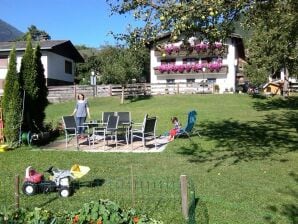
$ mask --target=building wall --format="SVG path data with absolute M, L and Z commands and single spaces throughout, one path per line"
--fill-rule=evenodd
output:
M 41 61 L 43 65 L 44 69 L 44 73 L 46 80 L 47 84 L 52 85 L 56 85 L 54 84 L 60 85 L 73 84 L 74 80 L 75 64 L 73 60 L 64 57 L 54 53 L 47 51 L 42 51 Z M 8 60 L 7 67 L 0 67 L 0 95 L 3 91 L 5 78 L 8 70 L 9 60 L 8 58 Z M 17 63 L 17 71 L 19 72 L 20 70 L 22 57 L 24 52 L 18 52 L 16 53 Z M 72 74 L 67 74 L 65 71 L 65 60 L 66 60 L 72 63 Z
M 159 66 L 161 62 L 162 57 L 155 55 L 155 50 L 152 48 L 150 52 L 150 57 L 151 61 L 150 68 L 150 82 L 154 84 L 155 83 L 166 83 L 168 79 L 175 79 L 175 83 L 186 83 L 186 79 L 195 79 L 195 82 L 198 83 L 210 79 L 215 78 L 216 80 L 215 84 L 219 85 L 220 91 L 218 92 L 222 93 L 226 91 L 235 91 L 236 73 L 237 61 L 236 55 L 236 51 L 235 47 L 230 39 L 227 43 L 228 47 L 228 52 L 226 57 L 222 61 L 223 65 L 228 67 L 227 73 L 213 73 L 209 72 L 195 73 L 171 74 L 173 73 L 167 74 L 156 74 L 154 67 Z M 183 64 L 183 57 L 178 56 L 177 55 L 175 65 Z
M 71 83 L 75 82 L 74 81 L 75 64 L 73 60 L 69 59 L 59 55 L 55 54 L 51 52 L 47 52 L 48 62 L 48 74 L 47 78 L 54 80 L 59 80 L 63 83 L 67 82 Z M 65 62 L 66 60 L 72 63 L 72 74 L 69 74 L 65 72 Z

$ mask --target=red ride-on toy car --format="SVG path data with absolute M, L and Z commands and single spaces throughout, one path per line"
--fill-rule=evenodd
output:
M 90 168 L 85 166 L 75 165 L 69 170 L 62 170 L 52 167 L 45 171 L 51 175 L 49 180 L 45 180 L 44 175 L 38 172 L 30 166 L 26 168 L 24 182 L 22 188 L 23 193 L 29 196 L 34 195 L 38 193 L 47 193 L 57 191 L 61 197 L 68 197 L 73 193 L 73 189 L 71 185 L 71 180 L 78 178 L 80 178 L 89 172 Z

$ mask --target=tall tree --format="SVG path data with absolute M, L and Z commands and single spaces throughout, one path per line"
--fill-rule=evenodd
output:
M 9 60 L 9 65 L 5 80 L 4 92 L 2 104 L 4 119 L 4 134 L 6 142 L 12 147 L 16 146 L 18 142 L 20 134 L 20 130 L 22 121 L 22 96 L 20 88 L 20 81 L 19 76 L 17 72 L 16 50 L 14 46 L 10 53 Z
M 32 131 L 36 130 L 36 128 L 33 122 L 33 118 L 32 115 L 34 114 L 34 110 L 35 110 L 33 102 L 38 98 L 38 91 L 37 74 L 36 67 L 34 61 L 34 52 L 31 41 L 31 37 L 30 34 L 27 38 L 26 49 L 24 54 L 22 58 L 20 72 L 21 84 L 25 100 L 24 107 L 24 113 L 23 126 L 22 130 L 27 131 Z
M 135 19 L 142 21 L 141 26 L 135 27 L 128 31 L 128 34 L 115 34 L 116 38 L 124 39 L 130 44 L 138 43 L 139 44 L 145 44 L 149 41 L 153 41 L 161 35 L 167 33 L 171 33 L 171 42 L 180 39 L 188 40 L 189 37 L 195 36 L 203 40 L 206 39 L 212 42 L 224 39 L 229 36 L 233 28 L 234 21 L 239 18 L 242 10 L 246 10 L 249 4 L 253 4 L 251 0 L 223 1 L 225 0 L 208 0 L 196 1 L 182 0 L 178 1 L 174 0 L 164 1 L 132 0 L 121 0 L 117 1 L 111 0 L 106 0 L 110 5 L 112 13 L 120 14 L 131 13 L 133 14 Z
M 43 130 L 44 126 L 45 112 L 45 110 L 48 104 L 47 95 L 48 97 L 48 90 L 46 84 L 46 80 L 44 74 L 44 69 L 43 65 L 41 61 L 41 57 L 42 55 L 40 49 L 40 45 L 38 44 L 35 49 L 34 52 L 33 63 L 35 67 L 34 68 L 36 76 L 35 77 L 36 91 L 37 91 L 33 97 L 32 98 L 32 105 L 29 106 L 32 108 L 31 112 L 32 122 L 33 120 L 35 126 L 38 130 L 39 131 Z
M 248 49 L 249 63 L 246 67 L 247 76 L 253 81 L 258 84 L 266 82 L 269 75 L 274 75 L 282 70 L 285 72 L 284 89 L 284 94 L 286 95 L 288 91 L 288 78 L 290 73 L 293 76 L 298 75 L 298 2 L 294 0 L 286 0 L 280 1 L 276 0 L 265 3 L 259 3 L 251 9 L 251 14 L 247 15 L 246 27 L 251 29 L 253 31 L 253 35 L 248 41 L 247 45 Z
M 31 39 L 36 41 L 43 40 L 51 40 L 51 36 L 46 32 L 44 30 L 40 30 L 34 25 L 30 25 L 32 26 L 28 27 L 28 31 L 19 39 L 22 40 L 26 41 L 29 34 L 31 37 Z
M 109 54 L 107 54 L 101 68 L 102 80 L 103 83 L 122 84 L 122 91 L 121 104 L 124 100 L 124 89 L 126 84 L 130 83 L 134 80 L 138 81 L 142 75 L 144 66 L 144 57 L 140 54 L 143 53 L 141 50 L 137 50 L 118 47 L 110 47 L 106 49 Z

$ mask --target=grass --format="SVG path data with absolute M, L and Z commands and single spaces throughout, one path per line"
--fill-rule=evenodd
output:
M 114 153 L 95 153 L 52 151 L 44 151 L 34 148 L 25 147 L 21 149 L 0 154 L 0 176 L 2 183 L 0 190 L 0 195 L 5 195 L 1 204 L 13 204 L 13 187 L 7 187 L 17 173 L 23 176 L 25 169 L 29 164 L 41 171 L 52 165 L 66 169 L 77 163 L 90 166 L 92 171 L 81 181 L 89 183 L 95 180 L 102 180 L 102 185 L 95 187 L 81 187 L 74 196 L 66 199 L 57 198 L 55 193 L 47 195 L 39 195 L 32 197 L 21 196 L 21 206 L 29 207 L 40 206 L 53 210 L 66 209 L 77 209 L 85 202 L 107 196 L 109 187 L 113 197 L 124 197 L 125 193 L 121 193 L 124 189 L 111 184 L 110 180 L 122 178 L 130 178 L 132 168 L 134 175 L 145 181 L 159 181 L 179 179 L 180 174 L 186 174 L 195 183 L 197 202 L 197 223 L 210 223 L 214 224 L 233 223 L 249 224 L 256 223 L 297 223 L 298 167 L 298 157 L 297 153 L 298 139 L 298 98 L 293 97 L 287 101 L 277 98 L 268 99 L 254 98 L 244 95 L 167 95 L 127 101 L 121 106 L 119 98 L 115 97 L 89 99 L 92 119 L 100 119 L 101 111 L 131 111 L 133 120 L 141 122 L 145 113 L 158 116 L 158 134 L 162 134 L 171 128 L 170 117 L 177 116 L 185 125 L 188 111 L 194 109 L 198 111 L 198 122 L 197 127 L 202 137 L 194 136 L 190 139 L 180 138 L 169 144 L 164 152 L 152 154 Z M 182 223 L 180 216 L 180 209 L 175 206 L 160 205 L 158 210 L 153 203 L 147 206 L 149 212 L 154 218 L 161 219 L 168 223 Z M 55 123 L 59 121 L 62 115 L 66 115 L 72 112 L 75 101 L 48 106 L 47 111 L 47 121 Z M 148 197 L 155 197 L 152 193 L 142 193 Z M 174 201 L 179 199 L 179 195 L 174 197 Z M 164 201 L 169 198 L 164 194 Z

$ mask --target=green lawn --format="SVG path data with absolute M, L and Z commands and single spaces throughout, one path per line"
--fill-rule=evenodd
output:
M 178 179 L 181 174 L 187 175 L 193 182 L 196 188 L 197 206 L 196 210 L 198 219 L 196 223 L 209 223 L 213 224 L 234 223 L 248 224 L 257 223 L 297 223 L 298 197 L 298 156 L 297 152 L 298 144 L 298 98 L 292 98 L 287 101 L 277 98 L 268 99 L 254 98 L 244 95 L 166 95 L 131 101 L 127 101 L 122 106 L 118 97 L 99 98 L 89 99 L 92 119 L 100 119 L 101 111 L 131 111 L 133 120 L 142 121 L 145 113 L 158 117 L 158 134 L 162 134 L 171 128 L 170 116 L 178 116 L 185 125 L 188 111 L 194 109 L 198 111 L 198 122 L 196 128 L 200 130 L 201 137 L 193 136 L 190 140 L 186 138 L 179 138 L 169 144 L 164 152 L 151 154 L 115 153 L 95 153 L 52 151 L 45 151 L 26 147 L 0 154 L 0 176 L 2 183 L 0 190 L 0 204 L 13 205 L 13 178 L 17 173 L 23 177 L 25 169 L 29 164 L 41 171 L 52 165 L 66 169 L 77 163 L 90 166 L 91 172 L 81 181 L 105 180 L 104 185 L 96 187 L 80 187 L 74 196 L 66 199 L 57 198 L 55 193 L 47 195 L 39 195 L 32 197 L 21 196 L 21 206 L 27 207 L 42 206 L 48 209 L 77 209 L 85 202 L 107 196 L 105 185 L 110 187 L 110 193 L 116 194 L 125 190 L 112 184 L 109 180 L 115 180 L 120 178 L 129 179 L 131 174 L 144 180 L 161 181 Z M 168 211 L 171 206 L 154 207 L 156 201 L 152 199 L 152 208 L 147 212 L 155 218 L 163 220 L 167 223 L 182 223 L 178 207 L 173 206 L 172 211 Z M 48 106 L 47 111 L 47 121 L 55 124 L 60 120 L 62 115 L 68 115 L 72 113 L 75 101 Z M 153 193 L 142 193 L 150 197 L 155 197 Z M 157 212 L 157 207 L 168 212 Z M 119 197 L 125 197 L 125 193 L 121 193 Z M 164 200 L 169 199 L 165 195 Z

